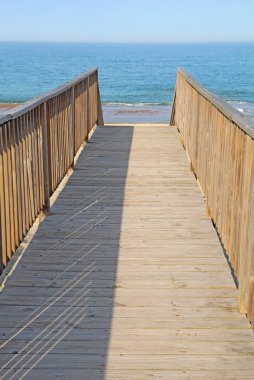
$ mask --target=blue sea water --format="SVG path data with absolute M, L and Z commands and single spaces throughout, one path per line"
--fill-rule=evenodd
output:
M 251 116 L 254 111 L 254 44 L 248 43 L 212 44 L 100 44 L 36 43 L 7 43 L 0 42 L 0 102 L 23 102 L 33 97 L 49 90 L 69 80 L 94 66 L 98 66 L 99 70 L 101 96 L 103 104 L 113 107 L 147 107 L 168 105 L 171 101 L 175 84 L 177 66 L 182 67 L 206 87 L 224 99 L 231 102 Z

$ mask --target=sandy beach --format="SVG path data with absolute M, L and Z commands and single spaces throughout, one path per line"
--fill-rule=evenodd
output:
M 104 119 L 106 123 L 168 123 L 169 121 L 171 110 L 171 105 L 166 106 L 136 105 L 104 105 L 103 108 Z M 245 102 L 227 102 L 235 108 L 239 110 L 244 115 L 254 119 L 254 104 L 249 103 Z
M 103 105 L 104 122 L 109 123 L 120 123 L 118 124 L 127 123 L 153 123 L 157 124 L 164 123 L 168 123 L 169 121 L 171 110 L 171 105 L 155 105 L 124 105 Z M 241 102 L 227 102 L 237 109 L 246 116 L 254 119 L 254 105 L 249 103 Z M 0 103 L 0 114 L 16 106 L 18 104 L 8 103 Z
M 2 113 L 8 110 L 9 109 L 10 109 L 16 106 L 16 104 L 6 103 L 0 103 L 0 113 Z
M 118 105 L 120 106 L 114 105 L 115 106 L 108 105 L 104 105 L 103 108 L 104 119 L 106 123 L 164 123 L 168 123 L 170 115 L 171 109 L 171 105 L 165 106 L 161 106 L 139 105 Z
M 113 106 L 109 105 L 104 105 L 103 108 L 104 119 L 106 123 L 168 123 L 170 115 L 171 110 L 171 106 L 165 106 L 133 105 L 129 106 L 125 105 Z M 0 103 L 0 114 L 16 106 L 16 104 L 6 103 Z

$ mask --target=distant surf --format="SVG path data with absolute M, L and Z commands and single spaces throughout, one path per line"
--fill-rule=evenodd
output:
M 195 79 L 200 82 L 203 86 L 231 104 L 247 116 L 254 117 L 254 60 L 254 43 L 186 44 L 121 44 L 21 43 L 7 43 L 0 42 L 0 103 L 10 103 L 23 102 L 48 91 L 70 80 L 93 66 L 99 66 L 99 80 L 101 97 L 104 109 L 106 122 L 131 121 L 147 121 L 168 122 L 176 79 L 177 68 L 181 66 Z
M 138 103 L 136 104 L 126 103 L 111 103 L 103 104 L 103 108 L 104 118 L 107 123 L 168 123 L 169 121 L 172 105 L 171 103 L 166 104 L 150 103 Z M 253 119 L 254 119 L 254 103 L 231 101 L 227 102 L 230 104 L 243 114 Z M 0 114 L 11 109 L 15 105 L 11 104 L 3 103 L 0 106 Z
M 172 106 L 171 102 L 166 105 L 156 104 L 144 104 L 146 103 L 138 104 L 115 103 L 103 104 L 104 119 L 109 123 L 137 123 L 141 122 L 148 123 L 148 122 L 155 123 L 168 123 L 169 121 Z M 228 103 L 230 104 L 240 112 L 246 116 L 254 119 L 254 103 L 243 102 L 229 101 Z

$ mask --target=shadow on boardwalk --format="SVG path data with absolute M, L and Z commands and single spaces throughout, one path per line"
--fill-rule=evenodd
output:
M 50 212 L 41 225 L 37 233 L 0 297 L 1 307 L 0 315 L 1 325 L 1 379 L 17 379 L 64 378 L 62 366 L 69 369 L 67 378 L 71 378 L 71 368 L 75 369 L 75 377 L 86 379 L 95 378 L 99 380 L 104 378 L 114 301 L 114 293 L 117 286 L 116 276 L 125 185 L 133 131 L 133 127 L 114 128 L 114 137 L 110 136 L 109 128 L 105 127 L 98 129 L 79 159 L 72 176 Z

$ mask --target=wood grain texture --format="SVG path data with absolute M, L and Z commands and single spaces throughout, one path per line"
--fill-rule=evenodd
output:
M 0 336 L 2 379 L 106 379 L 110 380 L 179 379 L 254 379 L 254 346 L 253 333 L 247 318 L 238 312 L 238 294 L 216 233 L 210 220 L 205 214 L 205 205 L 194 176 L 189 170 L 187 157 L 179 142 L 179 135 L 176 128 L 165 126 L 113 126 L 97 128 L 85 151 L 81 153 L 72 176 L 43 222 L 0 296 Z
M 215 224 L 239 284 L 240 294 L 240 308 L 242 312 L 247 314 L 250 320 L 254 325 L 254 236 L 253 232 L 254 220 L 254 125 L 250 118 L 245 117 L 239 112 L 217 97 L 206 90 L 182 70 L 179 69 L 177 79 L 171 124 L 176 125 L 180 133 L 182 142 L 186 149 L 190 161 L 190 165 L 198 180 L 202 191 L 205 195 L 207 212 Z
M 7 119 L 3 113 L 0 117 L 0 204 L 1 221 L 0 225 L 1 255 L 0 270 L 2 272 L 40 213 L 45 210 L 49 210 L 50 204 L 50 196 L 53 195 L 62 180 L 68 171 L 73 165 L 78 151 L 85 146 L 91 132 L 98 123 L 98 109 L 101 110 L 101 105 L 96 104 L 100 101 L 97 68 L 85 73 L 71 82 L 31 101 L 13 108 Z M 100 114 L 100 122 L 103 126 L 103 118 Z

